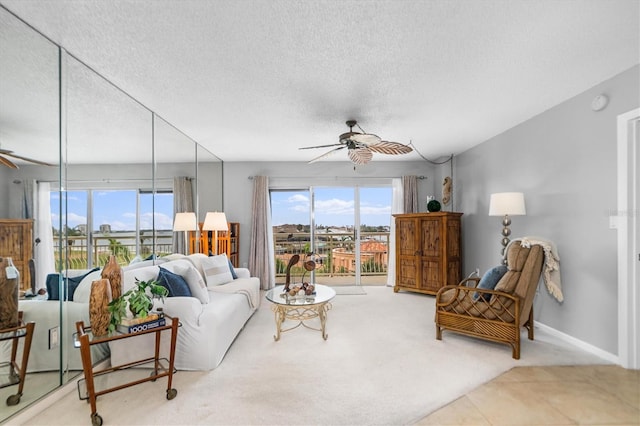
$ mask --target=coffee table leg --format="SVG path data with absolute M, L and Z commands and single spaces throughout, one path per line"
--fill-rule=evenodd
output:
M 278 305 L 274 305 L 274 309 L 276 326 L 276 335 L 274 335 L 274 340 L 277 341 L 280 339 L 282 324 L 284 322 L 285 316 L 285 309 L 282 307 Z
M 329 308 L 327 304 L 325 303 L 318 306 L 318 315 L 320 319 L 322 336 L 324 340 L 327 340 L 328 336 L 326 332 L 326 328 L 327 312 Z

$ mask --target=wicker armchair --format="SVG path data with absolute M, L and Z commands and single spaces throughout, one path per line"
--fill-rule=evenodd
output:
M 528 330 L 528 338 L 532 341 L 534 337 L 533 324 L 533 301 L 542 269 L 544 257 L 543 248 L 539 245 L 533 245 L 529 248 L 523 247 L 517 242 L 509 246 L 507 254 L 507 272 L 500 280 L 494 290 L 489 290 L 476 288 L 480 278 L 467 278 L 457 285 L 445 286 L 439 290 L 436 296 L 436 312 L 435 316 L 436 338 L 442 341 L 442 330 L 444 329 L 483 339 L 507 344 L 512 347 L 512 355 L 514 359 L 520 359 L 520 327 L 525 326 Z

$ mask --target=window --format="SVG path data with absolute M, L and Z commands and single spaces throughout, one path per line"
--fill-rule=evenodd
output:
M 137 257 L 144 259 L 154 254 L 160 256 L 172 252 L 173 193 L 170 189 L 154 193 L 147 190 L 133 189 L 115 190 L 88 189 L 63 192 L 62 200 L 51 196 L 52 219 L 56 219 L 56 214 L 62 201 L 62 220 L 52 220 L 55 235 L 59 234 L 59 227 L 66 231 L 67 238 L 62 247 L 55 248 L 67 251 L 68 269 L 84 269 L 96 266 L 103 266 L 111 255 L 116 255 L 119 264 L 127 264 Z

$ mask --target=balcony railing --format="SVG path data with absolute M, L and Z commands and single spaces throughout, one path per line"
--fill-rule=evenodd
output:
M 323 233 L 316 236 L 312 254 L 310 258 L 316 262 L 315 276 L 326 278 L 355 276 L 356 268 L 354 233 Z M 389 236 L 389 232 L 361 232 L 360 273 L 362 277 L 372 277 L 377 276 L 381 279 L 387 275 Z M 311 250 L 311 241 L 309 233 L 274 233 L 274 248 L 276 268 L 276 279 L 278 283 L 284 282 L 286 267 L 291 257 L 297 253 L 303 261 L 305 257 Z M 305 272 L 301 262 L 291 268 L 291 274 L 298 281 L 309 276 L 309 272 Z
M 66 257 L 60 256 L 60 245 L 55 246 L 55 259 L 67 259 L 67 264 L 62 266 L 63 269 L 85 269 L 104 266 L 111 255 L 115 255 L 120 265 L 128 265 L 137 255 L 144 259 L 153 254 L 151 238 L 144 238 L 137 245 L 134 233 L 124 233 L 120 235 L 93 235 L 91 239 L 92 243 L 88 248 L 86 236 L 69 236 L 65 239 L 62 250 L 67 253 Z M 355 243 L 352 233 L 328 233 L 316 235 L 313 253 L 310 258 L 316 262 L 315 276 L 327 280 L 354 277 L 356 272 Z M 384 281 L 387 274 L 389 238 L 389 232 L 361 232 L 360 274 L 363 279 L 380 284 Z M 274 233 L 274 246 L 276 273 L 276 282 L 284 283 L 285 271 L 290 257 L 298 253 L 303 261 L 306 255 L 311 252 L 310 233 Z M 159 257 L 173 253 L 173 232 L 167 231 L 157 234 L 155 255 Z M 303 276 L 307 279 L 310 275 L 300 262 L 290 270 L 295 282 L 301 281 Z
M 92 245 L 87 246 L 87 235 L 75 236 L 67 236 L 63 243 L 63 248 L 58 243 L 54 248 L 55 259 L 66 259 L 67 265 L 57 265 L 56 269 L 81 269 L 88 269 L 94 267 L 101 267 L 105 265 L 111 255 L 115 255 L 119 265 L 128 265 L 137 255 L 144 259 L 153 255 L 152 238 L 142 238 L 140 244 L 136 244 L 135 234 L 131 232 L 120 235 L 95 235 L 91 236 Z M 159 257 L 173 253 L 173 235 L 170 230 L 156 235 L 155 255 Z M 61 257 L 60 250 L 67 254 Z M 91 252 L 91 263 L 89 259 L 89 252 Z

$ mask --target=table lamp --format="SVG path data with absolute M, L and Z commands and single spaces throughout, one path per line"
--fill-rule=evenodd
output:
M 204 223 L 202 227 L 203 231 L 214 231 L 214 254 L 217 255 L 218 253 L 218 231 L 228 231 L 228 225 L 225 213 L 223 212 L 207 212 Z
M 503 257 L 503 263 L 506 265 L 505 250 L 510 241 L 509 237 L 511 233 L 510 227 L 511 221 L 510 216 L 526 214 L 524 196 L 522 192 L 506 192 L 502 193 L 495 193 L 491 194 L 490 199 L 489 216 L 503 216 L 502 243 L 503 247 L 501 253 Z
M 175 214 L 173 229 L 174 232 L 184 231 L 184 254 L 189 255 L 188 242 L 188 232 L 197 230 L 197 221 L 196 216 L 194 212 L 181 212 Z

